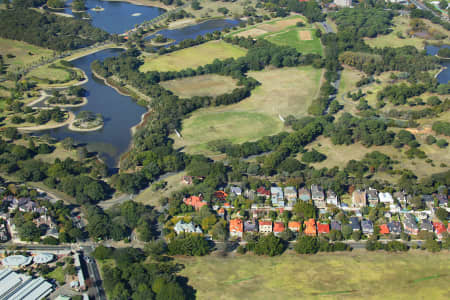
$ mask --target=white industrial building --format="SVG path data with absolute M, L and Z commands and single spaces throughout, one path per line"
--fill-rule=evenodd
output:
M 0 271 L 0 299 L 5 300 L 13 299 L 16 300 L 39 300 L 44 298 L 48 296 L 53 290 L 53 286 L 42 277 L 34 278 L 30 276 L 22 274 L 18 274 L 10 269 L 4 269 Z

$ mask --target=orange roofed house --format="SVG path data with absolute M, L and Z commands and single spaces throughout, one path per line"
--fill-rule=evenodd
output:
M 218 199 L 223 201 L 227 198 L 228 194 L 223 191 L 219 191 L 221 190 L 214 192 L 214 196 Z
M 244 230 L 243 223 L 244 222 L 240 219 L 234 219 L 230 220 L 229 231 L 230 229 L 230 236 L 234 237 L 238 237 L 242 238 Z
M 317 232 L 316 229 L 316 225 L 315 220 L 311 218 L 307 221 L 304 222 L 304 223 L 306 227 L 304 231 L 305 234 L 311 236 L 316 236 Z
M 380 232 L 378 233 L 383 234 L 389 234 L 390 232 L 388 227 L 387 224 L 383 224 L 379 226 L 380 230 Z
M 283 222 L 274 222 L 274 224 L 273 231 L 275 235 L 279 235 L 283 232 L 285 231 L 285 227 Z
M 317 229 L 319 234 L 325 234 L 329 233 L 330 229 L 330 228 L 329 224 L 323 224 L 319 222 L 317 224 Z
M 301 223 L 297 221 L 289 221 L 288 226 L 289 230 L 291 230 L 293 232 L 299 232 L 301 228 Z
M 187 198 L 182 199 L 184 200 L 182 201 L 187 205 L 191 206 L 195 208 L 195 210 L 200 210 L 200 208 L 208 204 L 207 203 L 207 202 L 203 200 L 202 196 L 191 196 Z

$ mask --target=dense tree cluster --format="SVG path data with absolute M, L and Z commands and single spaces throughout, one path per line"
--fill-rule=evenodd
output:
M 432 128 L 437 134 L 443 134 L 447 136 L 450 136 L 450 122 L 441 121 L 437 121 L 433 123 Z
M 94 27 L 84 20 L 73 18 L 62 17 L 52 14 L 39 12 L 29 9 L 16 8 L 9 10 L 0 10 L 0 18 L 2 21 L 0 24 L 0 37 L 23 41 L 36 45 L 59 51 L 63 51 L 83 47 L 106 40 L 110 35 L 102 30 Z
M 206 239 L 202 235 L 194 234 L 186 234 L 184 235 L 180 235 L 171 240 L 168 244 L 168 254 L 173 255 L 203 256 L 207 254 L 211 251 L 211 247 Z

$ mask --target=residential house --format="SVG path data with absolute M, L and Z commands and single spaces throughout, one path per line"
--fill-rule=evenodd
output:
M 285 227 L 283 222 L 274 222 L 274 225 L 273 230 L 274 234 L 278 236 L 285 231 Z
M 31 201 L 30 198 L 17 198 L 12 196 L 8 196 L 3 200 L 9 202 L 9 207 L 7 208 L 11 211 L 18 209 L 30 201 Z
M 432 223 L 428 220 L 423 220 L 421 224 L 420 229 L 423 231 L 434 232 L 434 228 Z
M 5 224 L 6 223 L 1 223 L 0 226 L 0 241 L 3 242 L 7 241 L 9 239 L 7 227 Z
M 378 194 L 380 202 L 386 205 L 389 205 L 394 204 L 394 200 L 391 194 L 387 192 L 382 192 Z
M 356 231 L 361 230 L 360 223 L 359 224 L 359 219 L 356 217 L 350 217 L 349 222 L 350 226 L 352 227 L 353 231 Z
M 311 196 L 309 190 L 304 187 L 300 189 L 299 188 L 298 194 L 298 198 L 303 201 L 308 202 L 311 198 Z
M 380 234 L 388 234 L 390 233 L 389 228 L 387 224 L 383 224 L 379 226 L 380 228 Z
M 301 229 L 301 223 L 297 221 L 289 221 L 288 224 L 288 229 L 292 231 L 293 232 L 299 232 Z
M 226 210 L 222 207 L 218 209 L 217 212 L 218 216 L 224 219 L 225 219 L 226 215 Z
M 261 187 L 257 189 L 257 196 L 260 197 L 265 197 L 266 199 L 270 198 L 271 194 L 270 196 L 270 190 L 268 190 L 264 187 L 261 186 Z
M 448 207 L 448 196 L 440 193 L 436 195 L 440 207 Z
M 229 228 L 230 236 L 233 237 L 238 237 L 242 238 L 243 236 L 244 228 L 244 224 L 242 220 L 240 219 L 231 219 L 229 223 Z
M 178 234 L 183 233 L 202 233 L 202 229 L 198 226 L 196 226 L 191 222 L 187 223 L 182 220 L 181 220 L 177 222 L 174 227 L 174 231 Z
M 355 190 L 352 195 L 352 205 L 355 207 L 363 207 L 367 206 L 367 202 L 366 193 L 365 191 L 357 190 Z
M 272 206 L 277 207 L 284 207 L 284 198 L 283 191 L 281 187 L 271 187 L 270 191 L 271 193 L 271 198 Z
M 266 221 L 260 220 L 259 223 L 259 232 L 264 234 L 271 233 L 272 231 L 272 221 Z
M 413 235 L 417 235 L 419 231 L 416 221 L 415 217 L 411 214 L 408 213 L 403 215 L 403 223 L 404 231 L 409 234 Z
M 447 230 L 443 223 L 439 222 L 433 222 L 433 226 L 435 230 L 436 235 L 440 241 L 442 239 L 445 232 L 447 232 Z
M 341 231 L 341 223 L 339 221 L 333 220 L 331 222 L 331 230 L 334 230 Z
M 254 190 L 250 189 L 247 189 L 246 191 L 245 189 L 244 196 L 247 198 L 252 201 L 256 200 L 257 194 Z
M 376 189 L 370 188 L 367 191 L 366 189 L 367 201 L 368 201 L 370 206 L 374 207 L 377 206 L 378 202 L 379 202 L 378 193 Z
M 221 201 L 225 201 L 228 196 L 229 195 L 225 192 L 221 190 L 214 192 L 214 194 L 215 198 L 216 198 Z
M 328 234 L 330 231 L 330 225 L 326 223 L 322 223 L 318 222 L 317 225 L 317 230 L 318 234 Z
M 338 198 L 337 194 L 333 191 L 331 190 L 327 190 L 327 194 L 326 201 L 327 204 L 332 205 L 338 206 L 339 204 Z
M 352 5 L 352 0 L 334 0 L 334 4 L 338 7 L 351 7 Z
M 231 185 L 230 192 L 231 194 L 235 196 L 239 196 L 242 195 L 242 189 L 240 187 L 232 186 Z
M 389 205 L 389 209 L 391 213 L 399 213 L 401 209 L 402 208 L 398 205 L 394 203 L 393 203 Z
M 248 232 L 257 233 L 258 231 L 258 224 L 256 222 L 252 221 L 245 221 L 244 224 L 244 232 Z
M 311 184 L 311 193 L 314 204 L 317 208 L 326 208 L 325 196 L 323 188 L 321 186 L 313 184 L 312 186 Z
M 373 224 L 371 220 L 362 220 L 361 223 L 362 230 L 363 234 L 370 235 L 372 235 L 374 233 L 374 229 Z
M 401 234 L 402 230 L 401 227 L 401 223 L 398 221 L 391 221 L 390 223 L 389 221 L 387 225 L 390 232 L 391 233 L 397 235 Z
M 394 199 L 398 200 L 402 207 L 406 207 L 407 203 L 407 194 L 404 192 L 395 192 L 393 195 Z
M 312 218 L 310 218 L 310 219 L 304 222 L 306 229 L 305 227 L 304 233 L 307 235 L 312 236 L 316 236 L 317 233 L 315 220 Z
M 200 195 L 198 196 L 191 196 L 183 199 L 183 202 L 187 205 L 194 207 L 195 210 L 200 210 L 200 208 L 208 204 L 207 203 L 207 202 L 202 199 L 204 198 Z
M 289 203 L 287 204 L 289 207 L 293 207 L 295 204 L 297 200 L 297 190 L 295 187 L 289 186 L 284 188 L 284 196 L 286 200 Z
M 183 176 L 182 179 L 182 183 L 188 185 L 192 185 L 193 181 L 193 177 L 191 176 Z

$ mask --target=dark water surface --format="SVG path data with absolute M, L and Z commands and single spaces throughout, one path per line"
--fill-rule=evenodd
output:
M 437 78 L 438 82 L 446 84 L 450 81 L 450 59 L 447 59 L 449 60 L 445 60 L 441 65 L 446 68 L 438 74 Z M 439 49 L 444 47 L 446 48 L 450 48 L 450 45 L 446 45 L 440 46 L 442 47 L 428 45 L 426 48 L 427 54 L 431 55 L 435 55 L 438 53 Z
M 152 19 L 164 13 L 166 11 L 160 8 L 147 6 L 142 6 L 124 2 L 115 2 L 96 0 L 86 0 L 87 13 L 91 16 L 93 26 L 103 29 L 110 33 L 123 33 L 131 29 L 136 25 Z M 64 11 L 67 14 L 73 15 L 77 18 L 81 18 L 83 14 L 77 13 L 73 13 L 70 4 L 73 1 L 69 1 Z M 97 6 L 105 8 L 104 10 L 99 12 L 91 10 Z M 138 16 L 132 16 L 137 13 L 141 14 Z

